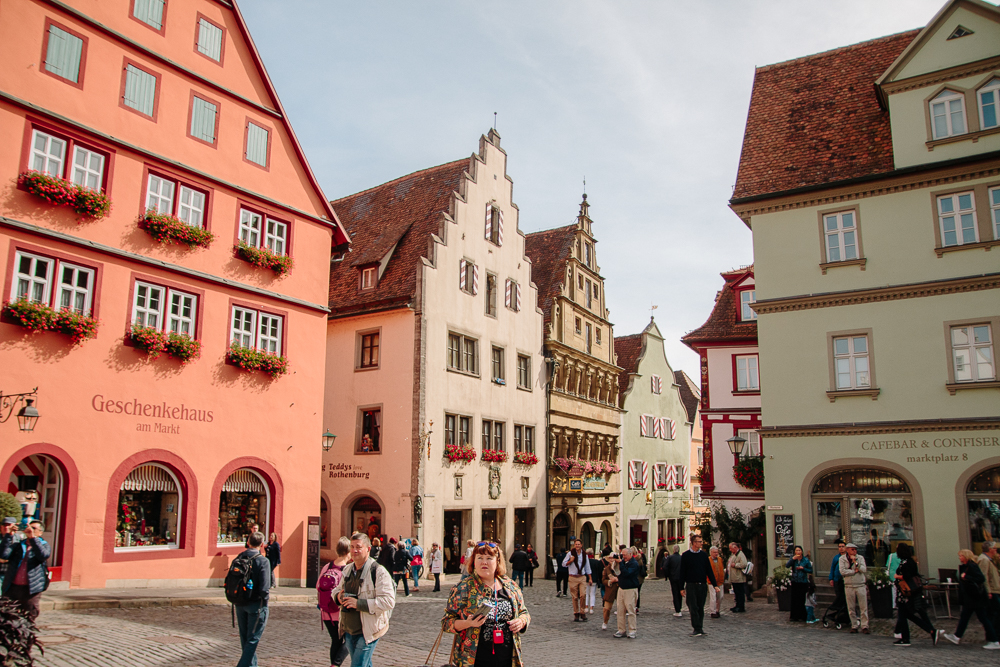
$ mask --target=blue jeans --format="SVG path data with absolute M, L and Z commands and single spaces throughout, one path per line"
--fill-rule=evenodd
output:
M 350 634 L 344 634 L 344 640 L 351 658 L 351 667 L 371 667 L 372 663 L 372 655 L 379 639 L 367 644 L 363 634 L 354 635 Z
M 524 588 L 524 578 L 525 572 L 522 570 L 513 570 L 513 579 L 518 582 L 519 587 Z
M 247 605 L 236 605 L 235 610 L 242 651 L 237 667 L 256 667 L 257 663 L 256 650 L 267 621 L 268 613 L 268 606 L 259 602 L 255 602 Z
M 419 588 L 419 575 L 423 565 L 415 565 L 410 567 L 415 589 Z

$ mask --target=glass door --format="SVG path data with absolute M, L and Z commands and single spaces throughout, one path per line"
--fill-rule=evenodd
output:
M 839 500 L 816 500 L 815 504 L 816 512 L 816 548 L 814 552 L 814 576 L 818 578 L 828 576 L 831 563 L 834 557 L 838 552 L 837 541 L 844 536 L 842 509 L 843 503 Z

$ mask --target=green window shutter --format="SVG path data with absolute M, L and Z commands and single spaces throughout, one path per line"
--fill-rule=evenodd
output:
M 125 91 L 123 100 L 126 105 L 152 118 L 154 107 L 156 88 L 156 77 L 128 63 L 126 67 L 126 80 Z
M 194 137 L 213 144 L 215 143 L 215 128 L 217 113 L 217 106 L 211 102 L 195 96 L 193 100 L 190 134 Z
M 79 83 L 79 77 L 83 44 L 83 40 L 61 29 L 54 25 L 50 25 L 48 42 L 45 63 L 46 70 L 75 83 Z
M 134 0 L 133 16 L 138 19 L 149 25 L 157 30 L 161 30 L 163 26 L 163 17 L 165 0 Z
M 199 26 L 198 51 L 203 54 L 217 61 L 221 61 L 223 31 L 218 27 L 204 19 L 199 19 Z
M 266 168 L 267 162 L 269 134 L 267 130 L 251 122 L 249 122 L 247 131 L 246 159 Z

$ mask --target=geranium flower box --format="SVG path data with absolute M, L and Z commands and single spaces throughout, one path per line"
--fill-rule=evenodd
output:
M 96 337 L 100 322 L 94 317 L 81 314 L 71 310 L 56 310 L 45 304 L 22 298 L 7 303 L 3 308 L 3 314 L 6 320 L 35 332 L 44 331 L 52 331 L 69 336 L 74 344 Z
M 277 254 L 266 248 L 258 248 L 247 244 L 241 241 L 234 248 L 236 256 L 259 268 L 267 268 L 272 270 L 276 275 L 280 276 L 289 273 L 293 267 L 294 263 L 291 257 Z
M 137 219 L 137 223 L 139 228 L 144 230 L 159 243 L 176 243 L 190 248 L 199 247 L 208 248 L 214 240 L 214 234 L 208 230 L 190 225 L 171 215 L 159 213 L 155 211 L 148 211 Z
M 453 444 L 445 446 L 444 458 L 452 462 L 470 462 L 476 459 L 475 448 L 470 445 L 458 445 Z
M 526 466 L 531 466 L 538 463 L 538 457 L 534 453 L 524 452 L 514 452 L 513 463 Z
M 78 185 L 57 177 L 32 170 L 19 174 L 17 181 L 18 187 L 52 205 L 69 207 L 80 216 L 80 220 L 96 220 L 107 216 L 111 209 L 111 200 L 106 194 Z
M 275 379 L 288 372 L 289 363 L 285 357 L 254 349 L 241 346 L 234 342 L 228 350 L 226 358 L 227 362 L 247 371 L 261 371 Z

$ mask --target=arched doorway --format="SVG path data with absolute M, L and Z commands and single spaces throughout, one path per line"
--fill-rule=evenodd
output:
M 966 488 L 966 495 L 971 547 L 972 551 L 978 555 L 982 550 L 982 542 L 987 541 L 997 541 L 1000 537 L 1000 466 L 984 470 L 970 480 Z
M 605 520 L 601 526 L 601 538 L 603 542 L 600 546 L 602 550 L 604 547 L 604 543 L 608 544 L 615 550 L 617 546 L 617 541 L 613 533 L 613 527 L 609 521 Z
M 350 528 L 351 532 L 365 532 L 373 541 L 376 537 L 381 537 L 384 542 L 382 512 L 381 507 L 377 501 L 369 496 L 362 496 L 355 501 L 351 508 L 351 521 Z
M 593 525 L 588 521 L 583 524 L 580 531 L 580 539 L 583 545 L 584 549 L 590 548 L 594 548 L 595 552 L 600 550 L 595 543 L 596 534 Z
M 320 544 L 321 548 L 330 548 L 329 539 L 329 507 L 325 498 L 321 497 L 320 510 L 321 517 L 320 526 Z
M 899 543 L 913 544 L 914 539 L 911 490 L 906 482 L 893 472 L 874 468 L 849 468 L 826 473 L 817 480 L 812 489 L 812 505 L 815 519 L 814 550 L 817 576 L 827 573 L 837 548 L 836 543 L 840 539 L 857 544 L 860 552 L 875 565 L 884 565 L 886 554 L 866 549 L 873 530 L 892 552 Z
M 64 476 L 60 466 L 54 458 L 41 454 L 36 454 L 24 458 L 13 467 L 8 484 L 8 491 L 21 503 L 24 519 L 41 519 L 45 528 L 45 539 L 50 543 L 52 554 L 47 565 L 51 567 L 58 567 L 62 565 L 62 537 L 65 485 Z
M 555 556 L 561 552 L 569 549 L 569 535 L 570 525 L 569 518 L 566 513 L 560 513 L 554 517 L 552 525 L 552 555 Z

